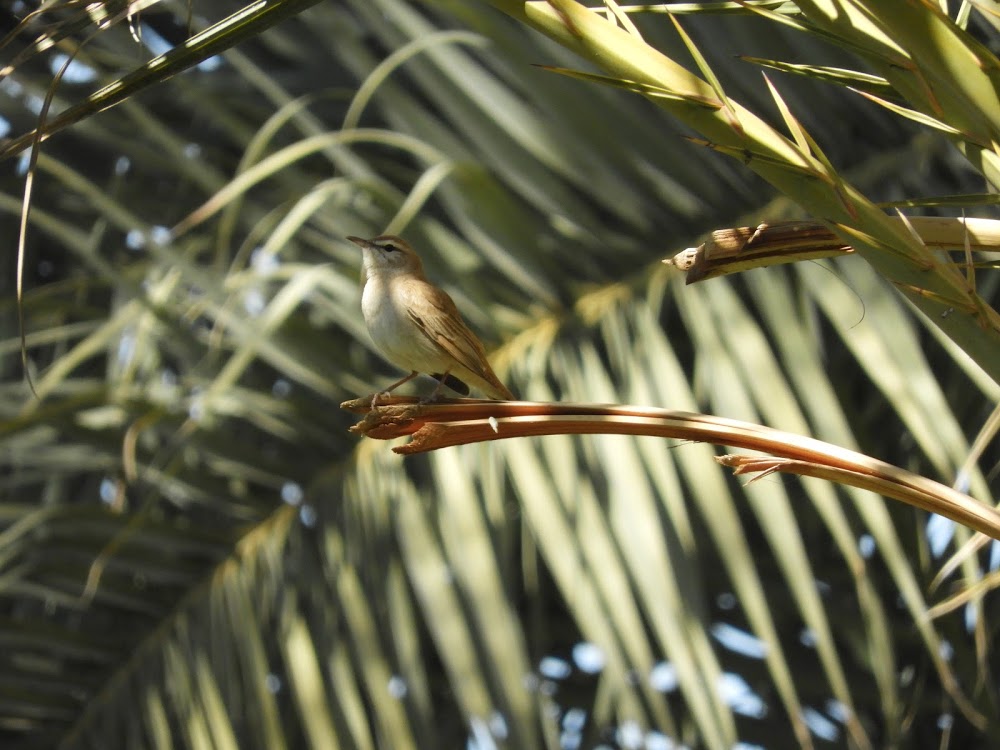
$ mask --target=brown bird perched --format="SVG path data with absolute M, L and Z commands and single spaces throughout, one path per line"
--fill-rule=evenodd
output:
M 515 400 L 514 396 L 497 377 L 488 363 L 483 345 L 467 326 L 450 296 L 427 280 L 420 259 L 412 247 L 399 237 L 384 235 L 370 239 L 348 236 L 349 240 L 363 249 L 363 282 L 362 311 L 371 338 L 388 361 L 411 372 L 379 395 L 384 396 L 421 373 L 429 374 L 439 381 L 430 398 L 434 398 L 442 384 L 463 395 L 468 395 L 470 384 L 492 399 Z

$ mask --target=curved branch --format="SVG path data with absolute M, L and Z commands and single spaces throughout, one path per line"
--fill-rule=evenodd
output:
M 510 438 L 562 434 L 631 434 L 711 443 L 761 452 L 769 456 L 722 456 L 716 460 L 735 469 L 737 474 L 756 472 L 783 472 L 817 477 L 868 490 L 946 517 L 996 539 L 1000 539 L 1000 511 L 940 483 L 863 454 L 810 438 L 750 423 L 708 415 L 648 407 L 559 403 L 505 402 L 457 398 L 424 405 L 414 398 L 394 397 L 372 409 L 370 397 L 342 403 L 344 409 L 366 415 L 351 431 L 380 440 L 409 436 L 410 442 L 392 448 L 394 452 L 408 455 L 457 445 Z

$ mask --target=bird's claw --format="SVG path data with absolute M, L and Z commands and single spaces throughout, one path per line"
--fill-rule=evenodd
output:
M 371 408 L 374 409 L 378 406 L 380 400 L 383 399 L 389 398 L 391 394 L 390 391 L 385 391 L 381 392 L 377 392 L 372 395 L 371 404 Z

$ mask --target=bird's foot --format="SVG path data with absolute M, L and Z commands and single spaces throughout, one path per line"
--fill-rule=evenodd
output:
M 436 403 L 446 398 L 446 395 L 440 392 L 440 389 L 435 389 L 431 394 L 420 399 L 417 405 L 427 405 Z
M 374 409 L 376 408 L 381 400 L 389 398 L 391 396 L 391 392 L 388 390 L 381 392 L 377 392 L 372 395 L 371 402 L 371 408 Z

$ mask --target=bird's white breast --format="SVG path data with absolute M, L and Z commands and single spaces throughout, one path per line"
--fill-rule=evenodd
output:
M 404 289 L 378 275 L 367 278 L 362 297 L 362 312 L 370 335 L 376 346 L 390 362 L 404 369 L 428 373 L 446 371 L 449 367 L 449 360 L 427 337 L 408 315 Z

